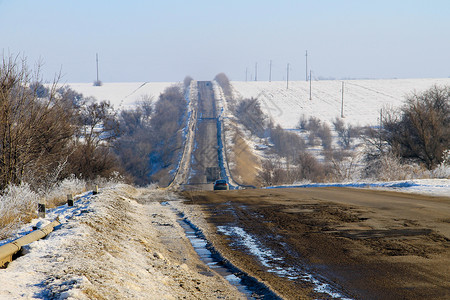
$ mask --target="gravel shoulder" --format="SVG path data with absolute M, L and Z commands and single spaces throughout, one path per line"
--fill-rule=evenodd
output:
M 0 299 L 176 299 L 246 299 L 222 277 L 207 267 L 198 257 L 177 221 L 177 215 L 170 205 L 160 205 L 164 201 L 178 201 L 177 197 L 167 191 L 138 189 L 125 185 L 120 185 L 109 189 L 103 189 L 100 194 L 91 198 L 87 206 L 65 222 L 45 239 L 33 243 L 26 249 L 26 253 L 12 262 L 6 269 L 0 270 Z

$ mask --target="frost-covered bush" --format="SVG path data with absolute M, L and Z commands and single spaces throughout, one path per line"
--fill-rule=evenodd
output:
M 32 191 L 28 184 L 22 184 L 18 186 L 14 185 L 9 185 L 4 191 L 4 192 L 0 197 L 0 239 L 5 238 L 12 231 L 19 227 L 20 225 L 29 221 L 35 217 L 39 196 L 36 192 Z
M 337 182 L 345 181 L 358 180 L 361 178 L 361 174 L 359 166 L 362 164 L 362 157 L 359 153 L 355 152 L 350 152 L 346 153 L 343 151 L 336 151 L 334 156 L 331 156 L 328 171 L 329 171 L 328 176 L 332 181 L 339 181 Z
M 78 194 L 86 191 L 87 187 L 87 183 L 83 179 L 79 179 L 74 176 L 70 176 L 72 177 L 67 178 L 62 181 L 57 183 L 49 189 L 40 191 L 41 196 L 46 199 L 46 203 L 47 207 L 52 207 L 60 205 L 66 202 L 67 198 L 67 194 Z
M 440 163 L 433 171 L 432 169 L 431 176 L 434 178 L 450 178 L 450 150 L 445 150 L 443 154 L 442 163 Z
M 99 186 L 100 188 L 109 187 L 119 184 L 121 184 L 125 183 L 126 180 L 125 179 L 119 172 L 113 172 L 110 176 L 109 178 L 98 177 L 95 181 L 95 184 Z
M 411 162 L 406 163 L 402 161 L 399 157 L 392 153 L 387 153 L 375 158 L 368 162 L 365 169 L 366 177 L 381 181 L 402 180 L 422 178 L 428 177 L 427 172 L 422 168 L 418 165 Z

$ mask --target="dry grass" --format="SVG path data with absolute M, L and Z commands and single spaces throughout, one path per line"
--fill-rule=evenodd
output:
M 261 184 L 257 176 L 261 164 L 259 160 L 252 152 L 250 148 L 246 142 L 241 136 L 238 130 L 236 129 L 233 139 L 233 144 L 232 152 L 234 157 L 232 159 L 234 162 L 234 166 L 231 170 L 233 177 L 237 180 L 242 184 L 260 186 Z
M 15 229 L 22 224 L 27 222 L 36 217 L 36 212 L 38 200 L 39 199 L 38 194 L 32 191 L 28 185 L 23 184 L 20 186 L 9 186 L 0 197 L 0 239 L 6 238 Z
M 9 186 L 0 197 L 0 239 L 4 239 L 10 235 L 22 225 L 29 222 L 33 219 L 37 217 L 37 207 L 40 200 L 45 200 L 46 208 L 53 208 L 65 204 L 67 201 L 67 194 L 78 194 L 84 192 L 86 189 L 86 183 L 82 180 L 73 177 L 62 181 L 49 190 L 41 191 L 39 194 L 32 190 L 28 184 L 23 184 L 19 186 Z

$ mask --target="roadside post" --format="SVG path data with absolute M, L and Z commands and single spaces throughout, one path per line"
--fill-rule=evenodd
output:
M 73 195 L 71 194 L 67 194 L 67 203 L 69 207 L 72 206 L 73 206 Z
M 41 218 L 45 218 L 45 201 L 44 199 L 40 199 L 38 205 L 38 217 Z
M 93 190 L 93 195 L 97 195 L 98 193 L 98 185 L 95 185 L 94 189 Z

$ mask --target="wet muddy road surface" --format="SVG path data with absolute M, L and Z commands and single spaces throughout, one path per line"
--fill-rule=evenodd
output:
M 381 191 L 338 188 L 311 188 L 305 189 L 249 190 L 209 192 L 205 191 L 185 192 L 186 204 L 193 205 L 202 211 L 209 226 L 208 239 L 223 256 L 237 267 L 270 287 L 285 299 L 450 299 L 450 198 L 441 198 Z
M 212 84 L 210 81 L 198 81 L 198 102 L 197 125 L 195 136 L 195 146 L 192 157 L 190 174 L 188 184 L 184 186 L 185 189 L 198 190 L 211 190 L 212 188 L 211 180 L 208 180 L 207 172 L 209 168 L 218 168 L 218 154 L 217 147 L 218 143 L 217 136 L 217 126 L 216 109 Z

